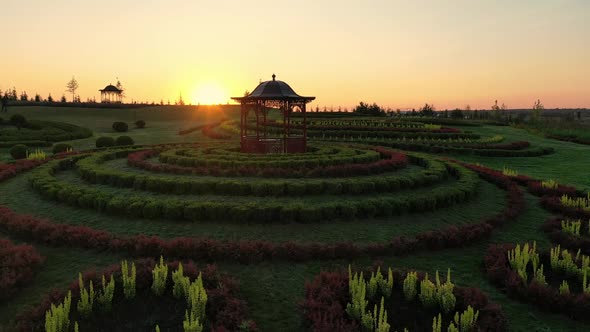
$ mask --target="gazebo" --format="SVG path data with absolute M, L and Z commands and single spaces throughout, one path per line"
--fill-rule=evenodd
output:
M 240 102 L 241 106 L 241 152 L 250 153 L 301 153 L 306 152 L 307 132 L 306 104 L 312 101 L 316 97 L 307 97 L 298 95 L 287 83 L 275 79 L 276 75 L 272 74 L 272 81 L 261 82 L 251 93 L 242 97 L 232 97 L 233 100 Z M 280 110 L 283 116 L 283 122 L 280 127 L 283 133 L 271 135 L 268 132 L 268 124 L 267 119 L 268 111 L 273 108 Z M 303 113 L 302 132 L 293 133 L 291 123 L 291 113 L 297 110 Z
M 107 86 L 103 89 L 99 90 L 101 93 L 101 103 L 122 103 L 123 95 L 123 90 L 118 88 L 111 84 Z

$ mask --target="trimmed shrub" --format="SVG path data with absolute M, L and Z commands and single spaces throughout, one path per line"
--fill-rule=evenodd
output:
M 13 114 L 10 119 L 10 123 L 18 128 L 19 130 L 27 124 L 27 120 L 26 119 L 23 115 L 19 114 Z
M 96 147 L 99 148 L 107 147 L 111 147 L 115 145 L 115 140 L 111 137 L 106 137 L 102 136 L 104 137 L 99 137 L 96 141 Z
M 131 137 L 127 136 L 118 136 L 115 141 L 115 145 L 119 146 L 132 145 L 134 144 L 134 140 Z
M 144 120 L 137 120 L 135 123 L 136 128 L 141 129 L 145 128 L 146 123 L 145 122 Z
M 59 144 L 55 144 L 52 148 L 52 153 L 55 154 L 61 153 L 65 152 L 70 151 L 73 149 L 71 145 L 66 143 L 57 143 Z
M 15 159 L 23 159 L 27 157 L 28 149 L 27 145 L 22 144 L 19 144 L 12 146 L 9 151 L 10 155 Z
M 128 127 L 127 123 L 123 122 L 114 122 L 112 125 L 113 130 L 117 131 L 118 132 L 124 132 L 128 131 Z

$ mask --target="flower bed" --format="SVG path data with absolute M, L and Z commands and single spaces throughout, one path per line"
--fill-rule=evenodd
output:
M 484 262 L 487 275 L 492 282 L 503 289 L 510 297 L 533 304 L 542 310 L 553 313 L 561 313 L 577 320 L 590 320 L 590 291 L 587 280 L 589 257 L 579 256 L 557 247 L 548 252 L 537 253 L 534 245 L 517 246 L 510 244 L 504 245 L 493 245 L 487 251 Z
M 356 331 L 361 330 L 390 331 L 401 331 L 406 328 L 412 331 L 446 331 L 451 324 L 462 331 L 472 330 L 491 331 L 506 331 L 507 327 L 506 317 L 499 306 L 490 302 L 485 294 L 476 288 L 464 288 L 453 285 L 450 279 L 450 269 L 445 282 L 439 281 L 438 272 L 435 281 L 422 273 L 372 269 L 359 276 L 357 272 L 322 272 L 310 282 L 306 283 L 305 298 L 300 305 L 306 322 L 312 331 Z M 474 309 L 470 320 L 465 313 L 469 307 Z M 465 324 L 461 325 L 454 315 L 463 316 Z
M 542 228 L 549 237 L 551 241 L 564 247 L 573 250 L 579 250 L 586 255 L 590 255 L 590 225 L 588 220 L 569 220 L 558 217 L 552 217 L 547 219 Z
M 152 331 L 157 326 L 164 330 L 183 331 L 189 331 L 184 324 L 212 331 L 257 331 L 255 323 L 246 319 L 246 303 L 237 297 L 238 287 L 236 280 L 218 272 L 215 266 L 209 265 L 199 271 L 192 261 L 164 263 L 161 258 L 159 263 L 151 259 L 142 259 L 132 263 L 125 262 L 110 267 L 99 273 L 89 271 L 80 274 L 79 279 L 64 290 L 54 291 L 46 296 L 41 303 L 17 316 L 17 326 L 19 331 L 43 331 L 49 325 L 67 324 L 72 328 L 77 324 L 80 331 L 115 330 L 142 331 Z M 65 315 L 60 318 L 52 314 L 59 310 L 60 304 L 70 310 L 61 310 Z M 90 282 L 95 286 L 90 290 Z M 69 305 L 62 305 L 69 301 Z

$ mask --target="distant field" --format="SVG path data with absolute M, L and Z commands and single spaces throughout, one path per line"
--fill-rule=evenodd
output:
M 78 271 L 99 270 L 124 259 L 131 260 L 164 252 L 175 258 L 194 260 L 200 269 L 211 262 L 240 282 L 239 297 L 247 301 L 248 317 L 255 321 L 261 331 L 293 331 L 310 330 L 299 306 L 305 296 L 305 284 L 321 271 L 346 270 L 349 264 L 359 270 L 379 261 L 385 267 L 434 273 L 451 269 L 455 285 L 481 288 L 493 302 L 500 304 L 507 318 L 510 331 L 590 331 L 590 324 L 556 312 L 544 312 L 533 304 L 512 298 L 487 279 L 484 269 L 485 252 L 491 244 L 535 241 L 540 250 L 556 245 L 540 227 L 553 213 L 539 205 L 541 200 L 521 181 L 517 186 L 512 178 L 473 166 L 464 167 L 448 159 L 454 159 L 502 171 L 503 167 L 540 180 L 552 179 L 583 191 L 590 191 L 590 146 L 549 139 L 509 126 L 441 124 L 408 120 L 402 123 L 372 119 L 319 120 L 309 129 L 316 155 L 280 156 L 241 155 L 235 151 L 240 142 L 235 133 L 240 106 L 187 107 L 183 109 L 157 106 L 130 110 L 38 107 L 12 107 L 4 119 L 16 112 L 30 119 L 64 122 L 92 129 L 93 137 L 68 142 L 77 150 L 95 149 L 96 137 L 128 135 L 145 148 L 120 147 L 108 152 L 66 157 L 67 165 L 55 160 L 0 182 L 0 206 L 19 214 L 51 221 L 60 227 L 83 226 L 108 233 L 110 237 L 136 244 L 142 235 L 157 237 L 159 242 L 133 252 L 116 246 L 69 242 L 53 234 L 33 234 L 7 226 L 14 217 L 3 219 L 0 208 L 0 238 L 32 245 L 44 258 L 30 281 L 0 305 L 0 321 L 7 327 L 14 323 L 16 314 L 37 303 L 53 288 L 62 289 L 77 279 Z M 468 244 L 462 235 L 451 244 L 419 242 L 432 235 L 477 226 L 504 213 L 511 216 L 492 227 L 489 236 L 476 235 Z M 163 248 L 165 241 L 186 236 L 199 243 L 199 249 Z M 422 243 L 401 253 L 395 250 L 405 238 Z M 117 133 L 110 127 L 115 120 L 129 123 L 129 132 Z M 13 161 L 6 148 L 0 150 L 0 164 Z M 212 128 L 179 135 L 180 130 L 208 125 Z M 191 145 L 151 148 L 148 144 L 195 143 Z M 144 119 L 147 127 L 137 130 L 132 123 Z M 152 154 L 141 156 L 142 150 L 150 150 Z M 281 121 L 281 117 L 274 113 L 271 118 Z M 519 196 L 525 205 L 517 205 Z

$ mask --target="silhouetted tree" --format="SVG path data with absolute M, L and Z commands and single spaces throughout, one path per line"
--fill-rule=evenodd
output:
M 65 95 L 62 95 L 61 99 L 59 100 L 63 103 L 66 103 L 67 101 Z
M 72 101 L 76 100 L 75 99 L 75 93 L 79 86 L 78 82 L 77 81 L 74 76 L 73 76 L 71 80 L 67 83 L 66 87 L 68 92 L 72 93 Z M 65 102 L 65 95 L 62 99 L 62 102 Z
M 431 117 L 435 115 L 434 114 L 435 109 L 434 105 L 431 105 L 427 103 L 420 109 L 420 115 L 425 116 Z
M 20 96 L 20 101 L 28 101 L 28 96 L 26 92 L 27 91 L 23 91 Z
M 451 112 L 451 118 L 458 119 L 463 119 L 464 116 L 463 111 L 457 108 Z
M 355 113 L 366 115 L 375 116 L 384 116 L 386 115 L 384 110 L 375 103 L 371 105 L 370 105 L 361 101 L 359 104 L 353 111 Z
M 491 106 L 492 113 L 492 117 L 495 119 L 499 119 L 500 117 L 500 112 L 499 114 L 500 108 L 498 105 L 498 101 L 496 99 L 494 105 Z
M 122 84 L 118 78 L 117 77 L 117 82 L 116 86 L 121 92 L 120 91 L 121 98 L 125 98 L 126 96 L 124 90 L 125 92 L 125 90 Z
M 54 100 L 52 96 L 51 97 L 51 92 L 48 96 L 47 101 L 51 103 L 55 101 Z
M 41 100 L 41 96 L 37 93 L 36 92 L 34 99 L 35 102 L 40 102 Z
M 544 109 L 544 105 L 542 104 L 541 103 L 539 98 L 534 104 L 532 110 L 532 115 L 531 119 L 533 122 L 537 122 L 540 120 L 541 114 Z

